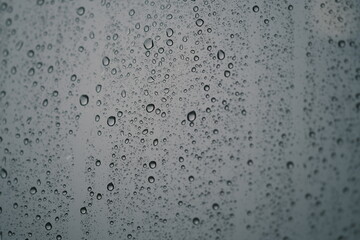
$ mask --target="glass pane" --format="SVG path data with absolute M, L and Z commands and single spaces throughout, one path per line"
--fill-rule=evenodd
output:
M 90 0 L 75 1 L 61 0 L 0 0 L 0 239 L 113 239 L 234 240 L 313 239 L 360 240 L 360 50 L 360 0 L 265 1 L 235 0 L 136 0 L 132 1 Z

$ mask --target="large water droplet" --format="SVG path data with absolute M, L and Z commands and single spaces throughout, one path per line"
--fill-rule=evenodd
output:
M 144 45 L 145 49 L 150 50 L 152 47 L 153 49 L 154 44 L 152 39 L 151 38 L 147 38 L 144 42 Z
M 192 111 L 188 113 L 187 116 L 188 121 L 193 122 L 196 118 L 196 112 L 194 111 Z
M 5 179 L 7 176 L 7 171 L 6 170 L 2 168 L 0 171 L 0 174 L 1 178 Z
M 223 60 L 225 58 L 225 54 L 223 50 L 219 50 L 217 53 L 217 57 L 219 60 Z
M 150 183 L 154 183 L 155 182 L 155 178 L 153 176 L 149 176 L 151 177 L 148 177 L 148 182 Z
M 196 25 L 199 27 L 201 27 L 204 23 L 205 22 L 201 19 L 197 19 L 196 21 Z
M 82 16 L 85 12 L 85 8 L 83 7 L 79 7 L 76 11 L 76 13 L 80 16 Z
M 87 211 L 86 207 L 81 207 L 80 210 L 81 215 L 82 214 L 86 214 L 87 212 Z
M 195 217 L 194 219 L 193 217 L 193 223 L 194 225 L 198 225 L 200 222 L 199 218 Z
M 102 63 L 104 66 L 108 66 L 110 63 L 110 59 L 109 58 L 105 56 L 104 58 L 103 56 Z
M 32 195 L 36 194 L 37 190 L 36 187 L 31 187 L 30 190 L 30 194 Z
M 51 230 L 52 228 L 52 224 L 49 222 L 48 221 L 45 225 L 45 229 L 47 230 Z
M 108 126 L 112 127 L 113 126 L 114 126 L 116 122 L 116 118 L 114 116 L 110 116 L 109 118 L 108 116 L 107 122 Z
M 86 106 L 87 105 L 89 101 L 89 97 L 86 95 L 81 95 L 79 101 L 80 101 L 80 105 L 82 106 Z
M 155 161 L 151 161 L 149 164 L 149 167 L 152 169 L 156 168 L 156 164 L 157 165 Z
M 113 183 L 109 183 L 107 186 L 107 190 L 109 191 L 113 191 L 114 187 Z
M 155 106 L 154 104 L 149 104 L 146 106 L 146 111 L 149 113 L 151 113 L 153 110 L 154 112 Z

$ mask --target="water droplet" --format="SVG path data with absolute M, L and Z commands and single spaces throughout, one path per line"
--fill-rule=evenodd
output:
M 223 50 L 219 50 L 217 53 L 217 57 L 219 60 L 223 60 L 225 58 L 225 54 Z
M 113 191 L 114 187 L 113 183 L 109 183 L 107 186 L 107 190 L 109 191 Z
M 112 127 L 113 126 L 114 126 L 116 122 L 116 118 L 114 116 L 110 116 L 109 118 L 108 116 L 107 122 L 108 126 Z
M 188 180 L 191 182 L 195 181 L 194 180 L 194 177 L 193 176 L 189 176 Z
M 340 48 L 344 48 L 345 46 L 345 41 L 344 40 L 340 40 L 338 43 L 338 45 Z
M 294 167 L 294 163 L 291 161 L 289 161 L 289 163 L 288 161 L 286 165 L 288 169 L 292 169 Z
M 95 89 L 97 93 L 101 93 L 100 92 L 102 88 L 102 85 L 98 84 L 96 87 L 96 89 Z
M 259 11 L 259 7 L 256 5 L 254 6 L 253 7 L 253 12 L 255 12 L 255 13 Z
M 129 15 L 132 16 L 135 14 L 135 10 L 133 9 L 132 8 L 129 12 Z
M 149 167 L 152 169 L 156 168 L 156 164 L 157 165 L 155 161 L 151 161 L 149 164 Z
M 151 38 L 147 38 L 144 42 L 144 46 L 146 50 L 151 50 L 149 49 L 153 48 L 154 44 L 153 40 Z
M 196 21 L 196 25 L 199 27 L 201 27 L 204 23 L 205 22 L 201 19 L 197 19 Z
M 192 111 L 188 113 L 187 116 L 187 120 L 191 122 L 193 122 L 196 118 L 196 112 L 194 111 Z
M 219 205 L 216 203 L 215 202 L 212 206 L 213 210 L 218 210 L 219 209 Z
M 80 101 L 80 105 L 82 106 L 86 106 L 89 102 L 89 97 L 86 95 L 81 95 L 79 101 Z
M 33 195 L 37 193 L 37 191 L 36 187 L 31 187 L 30 190 L 30 194 Z
M 124 99 L 126 96 L 126 91 L 124 90 L 121 91 L 121 95 Z
M 106 55 L 104 58 L 103 56 L 102 63 L 104 66 L 108 66 L 110 64 L 110 60 Z
M 79 7 L 76 11 L 76 13 L 80 16 L 82 16 L 85 12 L 85 8 L 83 7 Z
M 149 113 L 151 113 L 153 110 L 154 112 L 155 106 L 154 104 L 149 104 L 146 106 L 146 111 Z
M 47 230 L 51 230 L 52 228 L 52 224 L 49 222 L 48 221 L 45 225 L 45 229 Z
M 195 217 L 194 219 L 193 217 L 193 223 L 194 225 L 198 225 L 200 222 L 199 218 Z
M 168 28 L 167 27 L 166 32 L 167 37 L 171 37 L 173 34 L 173 29 L 172 28 Z
M 224 72 L 224 76 L 227 77 L 231 76 L 230 75 L 230 71 L 229 70 L 225 70 Z
M 0 174 L 1 178 L 5 179 L 7 176 L 7 171 L 6 170 L 2 168 L 0 172 Z
M 81 207 L 80 209 L 80 213 L 83 214 L 87 214 L 87 210 L 86 207 Z
M 45 108 L 48 104 L 48 100 L 46 99 L 44 99 L 42 104 Z
M 148 182 L 150 183 L 154 183 L 155 182 L 155 178 L 153 176 L 149 176 L 151 177 L 148 177 Z

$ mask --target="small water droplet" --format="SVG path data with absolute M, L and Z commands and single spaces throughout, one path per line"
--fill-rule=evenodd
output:
M 255 13 L 259 11 L 259 7 L 256 5 L 254 6 L 253 7 L 253 12 L 255 12 Z

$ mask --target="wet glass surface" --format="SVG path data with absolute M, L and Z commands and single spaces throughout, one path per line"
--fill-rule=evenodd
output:
M 360 2 L 356 0 L 260 1 L 225 0 L 95 1 L 41 0 L 0 0 L 0 239 L 88 239 L 259 240 L 305 240 L 360 240 L 360 20 Z

